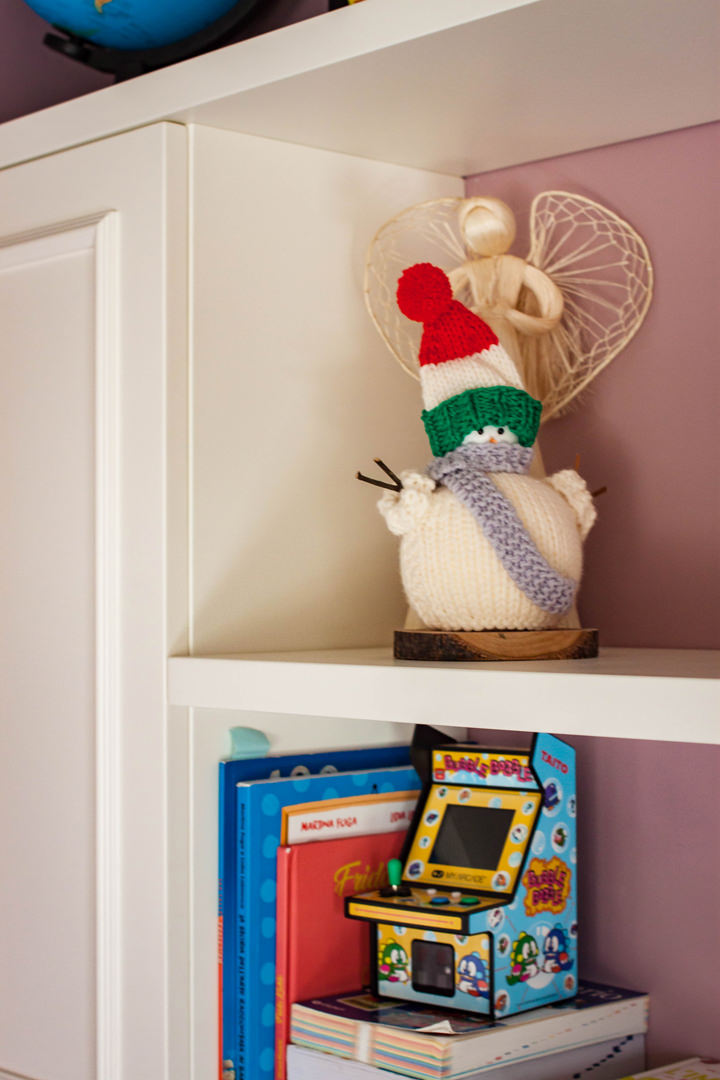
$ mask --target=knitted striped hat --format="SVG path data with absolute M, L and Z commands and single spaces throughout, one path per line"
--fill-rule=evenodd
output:
M 401 311 L 410 319 L 424 324 L 419 354 L 421 388 L 425 407 L 422 417 L 434 456 L 441 456 L 457 448 L 471 432 L 488 425 L 509 427 L 523 446 L 531 446 L 536 438 L 542 405 L 525 391 L 518 369 L 489 326 L 481 319 L 453 297 L 450 281 L 441 269 L 427 262 L 408 267 L 399 278 L 396 300 Z

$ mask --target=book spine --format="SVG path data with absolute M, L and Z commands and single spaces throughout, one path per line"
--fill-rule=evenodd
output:
M 219 813 L 218 846 L 218 1011 L 218 1079 L 222 1080 L 227 1068 L 234 1068 L 234 1048 L 236 1041 L 234 1010 L 235 989 L 234 982 L 235 894 L 234 867 L 235 822 L 234 794 L 229 783 L 227 764 L 220 763 L 218 777 L 218 801 Z
M 277 857 L 277 907 L 276 940 L 275 1055 L 275 1080 L 286 1080 L 287 1071 L 286 1062 L 286 1050 L 289 1039 L 289 1012 L 290 1004 L 287 999 L 287 990 L 290 974 L 290 929 L 289 925 L 291 908 L 290 885 L 291 887 L 293 849 L 289 847 L 279 847 Z
M 248 791 L 239 786 L 236 790 L 237 806 L 236 843 L 236 880 L 235 899 L 236 907 L 235 930 L 235 955 L 233 959 L 234 984 L 236 989 L 233 1011 L 235 1019 L 235 1030 L 234 1059 L 236 1080 L 250 1080 L 248 1036 L 248 1002 L 247 985 L 248 963 L 248 898 L 249 894 L 248 801 Z
M 218 984 L 218 1080 L 222 1080 L 223 1064 L 225 1052 L 223 1026 L 224 1003 L 223 998 L 223 892 L 224 862 L 224 769 L 221 763 L 219 768 L 218 783 L 218 817 L 219 821 L 218 840 L 218 887 L 217 910 L 217 946 Z

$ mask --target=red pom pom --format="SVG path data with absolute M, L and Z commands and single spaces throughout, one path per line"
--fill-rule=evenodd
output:
M 421 263 L 407 268 L 400 277 L 397 288 L 397 303 L 402 313 L 412 320 L 424 323 L 431 323 L 447 310 L 453 302 L 452 288 L 447 275 L 439 268 L 429 263 Z

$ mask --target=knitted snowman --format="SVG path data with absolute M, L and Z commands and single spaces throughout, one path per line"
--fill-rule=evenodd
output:
M 400 558 L 402 580 L 409 602 L 427 627 L 440 630 L 539 629 L 557 626 L 573 605 L 582 570 L 582 543 L 597 516 L 584 480 L 572 469 L 541 480 L 528 475 L 542 406 L 524 390 L 518 370 L 488 325 L 453 297 L 450 282 L 442 270 L 425 262 L 406 269 L 398 282 L 397 303 L 404 316 L 424 324 L 419 356 L 424 424 L 434 458 L 425 473 L 403 472 L 401 491 L 384 493 L 378 505 L 391 532 L 401 537 Z

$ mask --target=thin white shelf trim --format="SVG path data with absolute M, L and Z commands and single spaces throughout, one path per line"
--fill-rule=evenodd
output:
M 717 0 L 685 0 L 660 4 L 653 0 L 388 0 L 336 10 L 86 95 L 0 126 L 0 168 L 155 122 L 198 123 L 460 176 L 703 123 L 720 116 L 716 70 L 720 33 Z
M 605 648 L 597 659 L 578 661 L 498 663 L 420 663 L 394 660 L 388 648 L 304 653 L 250 654 L 239 657 L 174 657 L 168 661 L 168 691 L 171 704 L 194 707 L 280 713 L 525 731 L 548 730 L 554 733 L 701 743 L 720 743 L 720 651 Z

